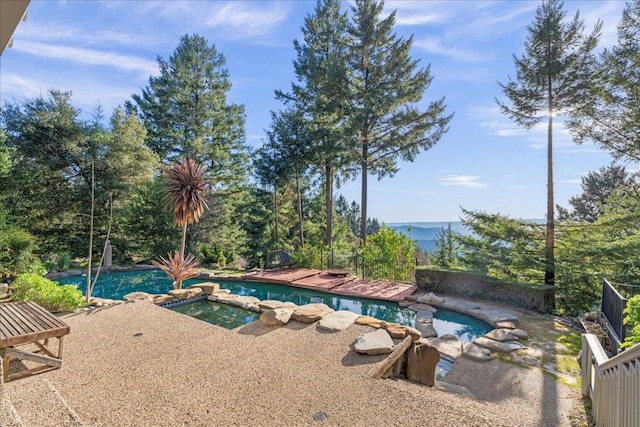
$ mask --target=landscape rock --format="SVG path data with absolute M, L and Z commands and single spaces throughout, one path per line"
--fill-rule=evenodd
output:
M 392 338 L 403 339 L 408 336 L 412 336 L 412 341 L 416 341 L 422 337 L 422 333 L 418 329 L 411 327 L 402 325 L 395 323 L 391 323 L 385 322 L 382 328 L 386 330 Z
M 157 305 L 174 302 L 173 301 L 176 299 L 172 296 L 167 294 L 162 294 L 158 295 L 153 296 L 153 302 Z
M 462 356 L 471 360 L 479 362 L 486 362 L 492 360 L 491 352 L 487 349 L 472 343 L 467 343 L 464 347 L 462 354 Z
M 415 322 L 418 323 L 433 323 L 433 312 L 420 310 L 421 311 L 417 311 L 416 315 L 416 319 Z
M 516 341 L 502 342 L 496 341 L 486 337 L 479 337 L 474 340 L 474 344 L 485 348 L 491 351 L 500 352 L 511 352 L 518 349 L 525 348 L 524 345 Z
M 460 340 L 455 336 L 450 334 L 446 334 L 438 338 L 424 338 L 419 341 L 424 342 L 436 348 L 439 352 L 442 358 L 453 362 L 462 355 L 462 344 Z
M 176 289 L 168 291 L 167 294 L 174 297 L 177 300 L 182 300 L 196 297 L 203 294 L 202 289 L 198 288 L 188 288 L 186 289 Z
M 195 284 L 188 287 L 187 289 L 198 288 L 202 289 L 203 293 L 207 295 L 211 295 L 212 294 L 220 289 L 220 285 L 217 283 L 209 282 L 205 282 L 203 283 Z
M 511 330 L 511 333 L 519 339 L 526 340 L 528 339 L 528 332 L 522 329 L 515 329 Z
M 7 283 L 0 283 L 0 299 L 5 298 L 8 296 L 9 286 Z
M 260 317 L 260 321 L 264 324 L 268 326 L 272 326 L 276 327 L 284 325 L 288 323 L 293 313 L 293 308 L 282 307 L 264 311 Z
M 154 296 L 148 293 L 144 292 L 133 292 L 123 296 L 123 300 L 127 302 L 141 301 L 153 303 L 153 300 Z
M 369 326 L 377 328 L 382 328 L 385 323 L 386 325 L 386 322 L 373 317 L 364 315 L 359 315 L 355 322 L 356 324 Z
M 411 306 L 413 304 L 412 302 L 403 300 L 398 302 L 398 305 L 403 308 L 407 308 Z
M 416 300 L 418 303 L 422 303 L 432 305 L 442 306 L 444 304 L 444 300 L 436 295 L 432 292 L 429 292 L 417 298 Z
M 430 323 L 416 322 L 415 325 L 416 329 L 420 331 L 422 335 L 423 338 L 434 338 L 438 336 L 438 334 L 434 327 L 432 323 Z
M 117 301 L 112 299 L 108 299 L 102 298 L 93 297 L 90 301 L 91 305 L 92 305 L 96 307 L 104 307 L 115 304 L 120 302 L 122 301 Z
M 495 327 L 498 327 L 498 322 L 512 322 L 515 326 L 518 322 L 517 316 L 512 313 L 496 309 L 492 309 L 490 310 L 481 310 L 477 312 L 477 317 Z
M 516 323 L 515 323 L 512 321 L 497 321 L 494 326 L 497 328 L 514 329 L 518 328 L 517 327 Z
M 251 303 L 249 303 L 245 306 L 241 308 L 257 313 L 261 313 L 265 310 L 262 310 L 259 306 L 259 305 Z
M 392 338 L 386 330 L 382 329 L 379 329 L 357 337 L 354 343 L 355 352 L 363 354 L 372 355 L 388 354 L 393 351 L 394 345 Z
M 510 329 L 495 329 L 484 335 L 484 336 L 493 340 L 500 341 L 500 342 L 513 341 L 518 338 L 512 333 Z
M 232 301 L 239 297 L 238 296 L 233 294 L 220 293 L 216 293 L 211 295 L 211 296 L 215 296 L 217 297 L 217 301 L 223 303 L 227 304 L 231 304 L 231 300 Z
M 430 305 L 423 303 L 414 303 L 407 307 L 411 310 L 418 312 L 422 311 L 434 313 L 438 311 L 437 310 L 436 308 Z
M 210 295 L 207 298 L 208 300 L 213 301 L 217 301 L 220 296 L 226 296 L 230 295 L 230 290 L 226 289 L 220 289 L 216 291 L 215 291 Z
M 272 310 L 278 308 L 284 307 L 285 303 L 281 301 L 277 300 L 264 300 L 259 303 L 259 307 L 266 311 L 268 310 Z
M 218 298 L 218 302 L 223 302 L 227 304 L 247 310 L 251 310 L 251 306 L 255 306 L 255 309 L 258 310 L 258 305 L 260 301 L 258 298 L 251 296 L 235 296 L 234 294 L 235 298 L 229 298 L 225 300 L 225 298 Z
M 331 332 L 335 332 L 342 331 L 346 329 L 355 322 L 359 315 L 350 311 L 344 310 L 340 310 L 328 314 L 323 317 L 318 323 L 317 328 L 324 331 Z
M 323 303 L 312 303 L 296 307 L 293 312 L 292 318 L 297 321 L 301 323 L 313 323 L 321 319 L 326 315 L 335 311 Z
M 70 269 L 66 271 L 67 275 L 72 276 L 78 275 L 82 275 L 84 273 L 80 270 L 76 269 Z
M 444 307 L 450 309 L 460 312 L 465 313 L 481 309 L 481 306 L 473 302 L 456 300 L 451 299 L 450 301 L 449 299 L 444 302 Z

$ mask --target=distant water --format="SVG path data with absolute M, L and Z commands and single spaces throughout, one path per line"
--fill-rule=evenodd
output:
M 449 222 L 417 222 L 395 223 L 387 223 L 386 225 L 391 228 L 406 235 L 416 241 L 416 244 L 427 253 L 432 252 L 435 248 L 438 235 L 442 230 L 446 230 L 450 224 L 453 232 L 463 235 L 468 235 L 472 234 L 470 230 L 463 225 L 461 221 L 451 221 Z M 544 223 L 545 221 L 541 219 L 527 219 L 523 221 L 529 221 L 539 223 Z

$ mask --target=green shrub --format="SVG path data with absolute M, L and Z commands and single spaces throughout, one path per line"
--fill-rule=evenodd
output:
M 625 316 L 624 323 L 631 326 L 632 328 L 631 336 L 628 336 L 622 344 L 622 348 L 627 348 L 640 343 L 640 295 L 636 295 L 636 296 L 629 298 L 627 302 L 627 306 L 624 311 Z
M 64 252 L 59 254 L 51 254 L 48 258 L 44 263 L 44 266 L 47 271 L 57 270 L 60 271 L 65 271 L 69 269 L 71 265 L 71 257 L 68 253 Z
M 55 282 L 33 273 L 25 273 L 20 275 L 11 283 L 12 293 L 12 300 L 17 301 L 33 301 L 49 311 L 58 312 L 67 312 L 74 311 L 83 304 L 83 297 L 81 292 L 75 285 L 64 285 L 60 286 Z
M 45 274 L 44 268 L 39 260 L 33 253 L 35 246 L 35 238 L 30 234 L 22 229 L 14 228 L 6 228 L 0 230 L 0 277 L 3 276 L 11 278 L 25 272 Z

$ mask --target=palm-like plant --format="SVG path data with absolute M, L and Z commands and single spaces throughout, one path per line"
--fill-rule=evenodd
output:
M 203 215 L 207 206 L 205 198 L 206 194 L 205 169 L 190 158 L 182 162 L 175 163 L 166 169 L 163 176 L 165 181 L 167 194 L 165 199 L 173 206 L 174 221 L 177 225 L 182 227 L 182 236 L 180 252 L 176 252 L 173 256 L 169 253 L 168 258 L 159 257 L 159 261 L 152 261 L 154 265 L 165 271 L 172 280 L 174 289 L 180 289 L 183 281 L 196 275 L 198 262 L 193 255 L 188 255 L 185 259 L 186 232 L 188 224 L 199 221 Z
M 169 252 L 167 260 L 160 255 L 159 261 L 153 260 L 152 264 L 165 272 L 172 281 L 173 289 L 180 289 L 183 281 L 195 277 L 197 273 L 198 262 L 192 254 L 189 254 L 186 259 L 182 257 L 180 253 L 176 251 L 173 256 Z
M 173 207 L 174 217 L 174 221 L 177 225 L 182 227 L 182 237 L 180 255 L 184 260 L 184 255 L 187 225 L 190 223 L 198 222 L 201 218 L 207 205 L 205 199 L 206 194 L 205 171 L 204 167 L 199 165 L 191 158 L 179 163 L 175 163 L 165 170 L 164 177 L 167 193 L 166 197 Z

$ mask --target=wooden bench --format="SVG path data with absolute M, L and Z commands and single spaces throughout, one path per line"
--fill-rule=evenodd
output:
M 70 331 L 70 327 L 55 316 L 35 303 L 31 302 L 11 302 L 0 304 L 0 355 L 2 362 L 3 381 L 6 382 L 33 374 L 41 371 L 60 367 L 62 362 L 62 356 L 64 345 L 63 339 Z M 9 375 L 9 363 L 12 358 L 39 363 L 41 365 Z M 48 347 L 50 338 L 58 338 L 57 354 L 53 353 Z M 14 347 L 29 344 L 34 344 L 38 348 L 33 352 L 21 350 Z

